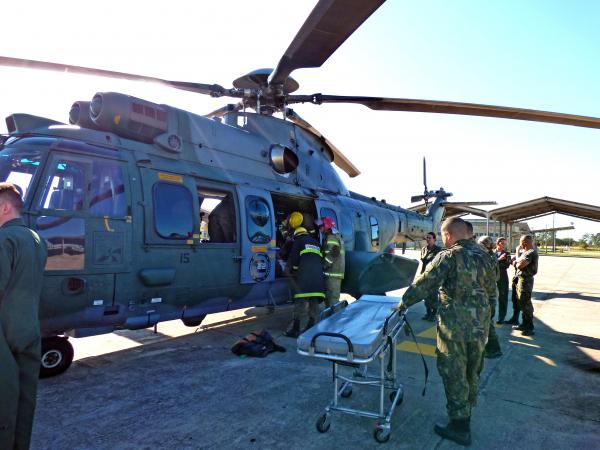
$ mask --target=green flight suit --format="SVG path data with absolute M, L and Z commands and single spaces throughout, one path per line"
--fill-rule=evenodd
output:
M 342 281 L 344 277 L 345 267 L 345 254 L 343 241 L 339 233 L 332 232 L 328 232 L 324 234 L 324 241 L 322 247 L 324 276 L 325 274 L 326 289 L 325 306 L 329 307 L 338 302 L 340 295 Z
M 37 384 L 40 367 L 40 327 L 38 315 L 39 302 L 47 253 L 45 242 L 33 231 L 24 226 L 22 219 L 14 219 L 5 223 L 0 229 L 0 403 L 0 449 L 29 449 L 36 400 Z
M 437 320 L 437 367 L 444 384 L 447 401 L 447 411 L 450 419 L 455 420 L 470 418 L 471 408 L 476 402 L 480 372 L 485 344 L 488 336 L 490 317 L 490 308 L 489 297 L 494 294 L 488 281 L 489 273 L 489 259 L 476 243 L 470 240 L 459 240 L 451 248 L 441 251 L 426 268 L 425 272 L 419 275 L 403 296 L 401 303 L 407 308 L 437 291 L 440 295 Z

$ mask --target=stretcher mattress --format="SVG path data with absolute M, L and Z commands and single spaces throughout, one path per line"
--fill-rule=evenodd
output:
M 352 344 L 354 352 L 353 358 L 360 359 L 367 359 L 371 357 L 382 341 L 385 321 L 392 313 L 393 308 L 399 303 L 400 298 L 374 295 L 362 295 L 360 299 L 352 303 L 340 312 L 333 315 L 321 321 L 299 336 L 297 340 L 298 351 L 309 352 L 312 338 L 318 333 L 325 332 L 342 334 L 348 338 Z M 316 341 L 315 348 L 316 353 L 326 354 L 344 357 L 348 354 L 348 345 L 343 338 L 328 336 L 319 336 Z M 393 314 L 388 322 L 387 333 L 389 334 L 398 322 L 399 314 Z

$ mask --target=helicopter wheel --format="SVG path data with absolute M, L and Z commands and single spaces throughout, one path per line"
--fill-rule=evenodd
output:
M 198 316 L 191 318 L 183 318 L 181 319 L 184 325 L 188 326 L 189 327 L 196 327 L 200 325 L 204 319 L 205 319 L 206 315 L 200 315 L 202 316 Z
M 53 336 L 48 338 L 43 338 L 41 345 L 41 353 L 40 378 L 47 378 L 61 374 L 69 368 L 72 362 L 74 354 L 74 351 L 72 346 L 66 337 Z

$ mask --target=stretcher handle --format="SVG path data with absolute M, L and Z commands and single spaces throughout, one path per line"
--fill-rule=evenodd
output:
M 348 360 L 353 361 L 353 346 L 349 338 L 343 334 L 328 332 L 319 332 L 314 335 L 311 340 L 309 350 L 310 354 L 313 355 L 315 351 L 315 347 L 316 339 L 321 336 L 326 336 L 338 338 L 343 339 L 347 343 L 348 349 Z
M 397 314 L 399 314 L 399 311 L 393 310 L 387 317 L 385 320 L 383 330 L 383 335 L 386 335 L 387 333 L 388 324 L 389 320 Z
M 322 320 L 329 317 L 340 310 L 348 306 L 348 302 L 346 300 L 342 300 L 331 306 L 323 310 L 320 315 L 320 320 Z

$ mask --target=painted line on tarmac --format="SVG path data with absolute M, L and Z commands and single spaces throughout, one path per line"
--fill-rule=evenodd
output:
M 418 334 L 416 335 L 419 337 L 423 337 L 427 338 L 436 339 L 437 337 L 437 331 L 436 326 L 433 326 Z
M 419 349 L 423 355 L 432 357 L 436 357 L 436 347 L 437 346 L 423 343 L 419 343 L 418 349 L 414 342 L 407 341 L 403 341 L 396 346 L 397 350 L 409 352 L 414 353 L 419 353 Z

